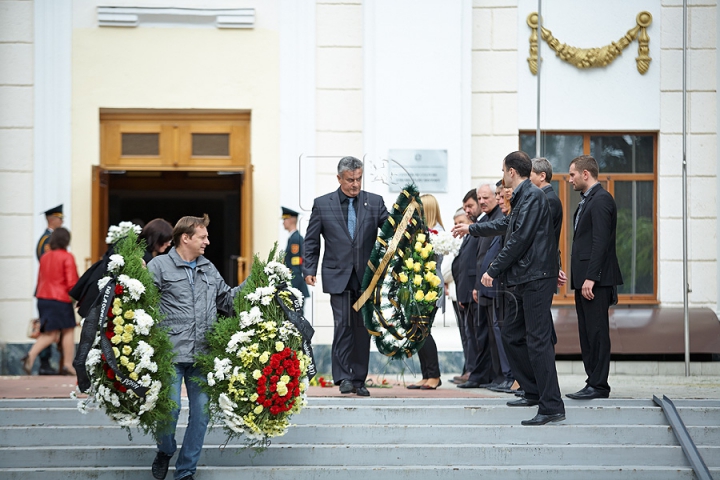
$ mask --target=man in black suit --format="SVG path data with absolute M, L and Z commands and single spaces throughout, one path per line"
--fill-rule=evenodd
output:
M 351 308 L 360 295 L 361 283 L 378 231 L 389 215 L 381 196 L 361 190 L 363 163 L 355 157 L 344 157 L 339 161 L 337 177 L 340 187 L 335 191 L 315 199 L 305 238 L 305 256 L 303 268 L 306 284 L 315 286 L 320 253 L 320 236 L 325 239 L 325 249 L 322 261 L 322 275 L 323 291 L 330 294 L 334 320 L 334 335 L 332 347 L 332 373 L 334 382 L 344 394 L 355 393 L 361 396 L 370 396 L 365 384 L 368 371 L 370 339 L 360 313 Z
M 486 362 L 481 357 L 483 352 L 479 350 L 476 331 L 476 326 L 478 322 L 478 306 L 472 295 L 476 279 L 476 261 L 478 238 L 471 237 L 463 239 L 460 249 L 452 264 L 452 272 L 456 287 L 456 295 L 466 340 L 465 361 L 466 372 L 461 377 L 453 379 L 458 387 L 465 388 L 472 387 L 476 388 L 482 383 L 488 383 L 490 372 Z M 475 222 L 482 212 L 479 207 L 476 189 L 472 189 L 466 193 L 463 199 L 463 209 L 471 220 Z M 486 372 L 482 371 L 484 366 Z
M 575 190 L 581 192 L 581 200 L 574 215 L 574 234 L 571 261 L 571 285 L 575 292 L 575 300 L 582 357 L 587 376 L 586 385 L 581 391 L 565 395 L 569 398 L 582 400 L 609 397 L 610 389 L 608 382 L 611 348 L 609 332 L 609 307 L 617 302 L 617 286 L 623 283 L 616 252 L 617 207 L 613 197 L 598 183 L 599 166 L 592 156 L 583 155 L 572 160 L 569 167 L 569 182 Z
M 507 402 L 508 406 L 539 406 L 537 415 L 529 420 L 522 421 L 522 425 L 540 425 L 565 420 L 565 410 L 559 387 L 552 340 L 553 320 L 550 310 L 558 276 L 557 247 L 548 201 L 544 193 L 532 184 L 528 178 L 531 172 L 532 162 L 526 153 L 519 151 L 506 155 L 503 165 L 503 178 L 505 185 L 513 188 L 510 216 L 493 221 L 469 226 L 456 225 L 453 229 L 454 235 L 463 235 L 472 230 L 471 234 L 482 236 L 506 235 L 505 245 L 482 277 L 482 285 L 491 287 L 495 278 L 506 272 L 507 285 L 515 286 L 514 296 L 517 301 L 517 313 L 503 324 L 503 337 L 508 339 L 508 355 L 513 373 L 525 392 L 525 396 L 519 400 Z

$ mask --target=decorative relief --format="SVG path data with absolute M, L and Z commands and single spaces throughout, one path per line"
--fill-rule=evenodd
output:
M 636 20 L 636 26 L 630 30 L 616 42 L 600 47 L 586 49 L 575 47 L 562 43 L 552 35 L 551 31 L 542 27 L 542 38 L 559 58 L 581 69 L 600 67 L 604 67 L 612 63 L 633 40 L 638 39 L 638 57 L 636 57 L 637 68 L 641 75 L 648 71 L 651 60 L 649 53 L 649 37 L 647 33 L 647 27 L 652 23 L 652 15 L 646 11 L 638 13 Z M 538 69 L 538 12 L 533 12 L 527 18 L 527 23 L 532 31 L 530 38 L 530 55 L 527 60 L 531 71 L 536 76 Z

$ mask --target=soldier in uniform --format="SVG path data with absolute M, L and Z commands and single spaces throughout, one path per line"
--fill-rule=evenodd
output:
M 292 286 L 300 291 L 305 298 L 309 297 L 309 292 L 302 273 L 303 255 L 304 251 L 303 246 L 303 238 L 297 229 L 298 212 L 282 206 L 283 227 L 290 233 L 285 251 L 285 265 L 293 272 Z
M 36 256 L 39 262 L 42 255 L 50 250 L 50 237 L 53 231 L 63 225 L 63 205 L 61 204 L 44 212 L 47 222 L 47 227 L 37 243 L 36 250 Z M 40 360 L 40 365 L 38 373 L 41 375 L 53 375 L 57 374 L 50 364 L 50 359 L 52 355 L 52 346 L 48 346 L 37 356 Z M 57 344 L 60 345 L 60 339 Z

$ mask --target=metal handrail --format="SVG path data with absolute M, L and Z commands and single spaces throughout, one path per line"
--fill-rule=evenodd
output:
M 673 402 L 667 396 L 663 395 L 663 400 L 659 399 L 657 396 L 653 396 L 653 400 L 657 405 L 661 407 L 685 455 L 699 480 L 712 480 L 711 474 L 695 444 L 692 439 Z

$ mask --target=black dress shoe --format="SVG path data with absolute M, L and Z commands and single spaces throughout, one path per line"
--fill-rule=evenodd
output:
M 455 385 L 459 388 L 464 388 L 462 389 L 471 388 L 481 388 L 481 385 L 477 382 L 471 381 L 467 381 L 467 382 L 460 384 Z
M 517 389 L 512 391 L 512 393 L 516 396 L 520 397 L 524 397 L 525 391 L 521 389 Z
M 525 420 L 521 422 L 522 425 L 529 426 L 533 426 L 544 425 L 551 422 L 557 422 L 565 420 L 566 418 L 564 413 L 550 414 L 547 415 L 538 413 L 536 416 L 529 420 Z
M 359 396 L 370 396 L 370 394 L 367 388 L 363 385 L 362 386 L 356 387 L 355 388 L 355 393 Z
M 172 456 L 168 455 L 158 451 L 152 465 L 152 474 L 155 479 L 162 480 L 166 477 L 169 465 L 169 462 Z
M 587 400 L 599 398 L 609 398 L 610 391 L 600 390 L 588 385 L 583 389 L 575 393 L 566 394 L 566 397 L 573 399 L 580 400 Z
M 506 393 L 512 393 L 512 385 L 514 384 L 514 380 L 505 380 L 505 381 L 501 383 L 494 387 L 489 387 L 488 389 L 495 392 Z
M 355 393 L 356 389 L 355 388 L 350 380 L 342 380 L 339 386 L 339 389 L 340 393 L 344 394 Z
M 41 364 L 39 368 L 38 373 L 40 375 L 57 375 L 60 374 L 49 365 L 43 365 Z
M 523 397 L 517 400 L 506 402 L 507 406 L 516 407 L 527 407 L 536 406 L 539 404 L 539 400 L 529 399 Z
M 498 384 L 491 382 L 489 383 L 478 384 L 479 388 L 484 388 L 489 389 L 489 388 L 498 386 L 500 384 Z

